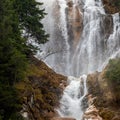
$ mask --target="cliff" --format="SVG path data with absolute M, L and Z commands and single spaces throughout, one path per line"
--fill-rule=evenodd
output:
M 23 81 L 16 84 L 16 87 L 19 91 L 19 95 L 21 98 L 21 103 L 23 107 L 23 109 L 21 112 L 21 113 L 26 119 L 31 120 L 48 120 L 53 116 L 56 114 L 54 110 L 57 105 L 58 107 L 58 102 L 60 97 L 63 90 L 63 88 L 66 83 L 66 77 L 63 76 L 56 73 L 51 69 L 44 63 L 33 57 L 30 58 L 30 62 L 26 75 L 26 79 Z
M 118 101 L 119 101 L 119 96 L 118 98 L 114 95 L 116 94 L 115 91 L 113 91 L 110 85 L 109 86 L 109 81 L 105 76 L 107 68 L 106 68 L 101 72 L 96 72 L 92 74 L 89 74 L 87 78 L 88 89 L 89 93 L 90 94 L 94 97 L 96 97 L 96 101 L 95 99 L 94 104 L 96 106 L 99 111 L 99 115 L 104 119 L 102 120 L 120 120 L 120 109 L 119 105 L 120 105 Z M 120 94 L 120 91 L 116 91 L 117 92 Z
M 66 11 L 68 26 L 67 24 L 68 29 L 68 33 L 70 36 L 69 40 L 70 38 L 70 40 L 74 39 L 73 44 L 73 49 L 75 49 L 75 48 L 78 43 L 82 32 L 83 26 L 83 17 L 81 11 L 82 11 L 82 7 L 78 5 L 75 4 L 75 2 L 74 4 L 72 0 L 66 0 L 67 2 L 67 6 Z

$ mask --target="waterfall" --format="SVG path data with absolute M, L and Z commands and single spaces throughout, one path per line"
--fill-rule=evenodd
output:
M 109 61 L 111 59 L 119 57 L 120 59 L 120 38 L 119 40 L 120 36 L 120 18 L 119 13 L 114 14 L 112 15 L 113 21 L 113 30 L 112 35 L 111 33 L 108 39 L 106 42 L 106 46 L 107 48 L 105 52 L 107 55 L 106 54 L 107 57 L 105 61 L 103 63 L 100 69 L 101 71 Z
M 80 75 L 85 74 L 91 73 L 95 71 L 101 71 L 105 66 L 108 62 L 110 58 L 119 57 L 120 39 L 119 41 L 120 31 L 120 20 L 119 15 L 118 13 L 111 15 L 109 15 L 105 14 L 103 6 L 101 0 L 68 0 L 52 0 L 49 5 L 47 1 L 41 1 L 45 4 L 47 15 L 43 22 L 46 30 L 50 35 L 50 41 L 45 45 L 43 45 L 43 56 L 47 56 L 48 53 L 48 56 L 45 60 L 46 63 L 51 66 L 51 68 L 55 70 L 57 72 L 68 76 L 70 75 L 79 77 Z M 74 20 L 76 15 L 76 6 L 79 10 L 79 13 L 82 17 L 83 25 L 81 33 L 79 40 L 73 48 L 75 40 L 75 38 L 70 36 L 73 34 L 73 28 L 69 25 L 71 20 L 72 19 Z M 69 18 L 68 13 L 68 1 L 72 3 L 69 4 L 71 5 L 70 9 L 71 14 L 73 14 L 72 18 Z M 38 56 L 39 57 L 40 53 Z
M 93 72 L 101 65 L 103 58 L 102 54 L 103 52 L 103 43 L 102 40 L 104 39 L 100 37 L 102 36 L 101 29 L 101 24 L 103 20 L 102 17 L 103 16 L 105 15 L 104 10 L 101 6 L 102 3 L 100 2 L 96 2 L 93 0 L 86 0 L 84 3 L 84 8 L 83 6 L 84 11 L 83 26 L 83 30 L 82 35 L 80 39 L 79 45 L 78 45 L 74 55 L 73 58 L 71 66 L 74 70 L 72 74 L 73 75 L 80 76 L 78 75 L 83 74 Z
M 120 17 L 119 13 L 113 14 L 114 15 L 109 15 L 105 13 L 103 4 L 102 4 L 101 0 L 45 0 L 38 0 L 39 2 L 43 2 L 46 10 L 48 14 L 43 21 L 44 27 L 48 34 L 50 34 L 49 42 L 44 45 L 41 45 L 42 53 L 38 53 L 36 57 L 44 58 L 44 61 L 53 69 L 57 72 L 67 76 L 76 76 L 74 77 L 68 77 L 68 85 L 65 89 L 62 97 L 60 101 L 60 108 L 57 110 L 60 116 L 65 117 L 72 117 L 77 119 L 75 120 L 81 120 L 82 118 L 83 111 L 82 107 L 82 103 L 83 99 L 87 93 L 86 78 L 85 74 L 91 73 L 97 71 L 101 71 L 105 67 L 109 60 L 109 59 L 113 58 L 120 57 Z M 76 35 L 78 39 L 76 39 Z M 81 23 L 82 20 L 82 25 Z
M 62 35 L 65 41 L 66 50 L 65 48 L 66 52 L 63 57 L 64 57 L 66 66 L 67 66 L 65 72 L 65 73 L 69 72 L 69 63 L 70 65 L 69 61 L 69 58 L 70 54 L 69 56 L 70 52 L 69 54 L 70 48 L 70 44 L 69 46 L 68 39 L 69 39 L 68 36 L 67 21 L 66 14 L 67 2 L 64 0 L 57 0 L 59 1 L 60 9 L 60 16 L 61 14 L 60 19 L 60 28 L 62 32 Z
M 63 117 L 67 117 L 76 118 L 78 120 L 80 120 L 80 117 L 81 119 L 83 114 L 82 107 L 81 108 L 82 104 L 81 104 L 83 99 L 87 93 L 86 78 L 88 76 L 84 75 L 83 75 L 79 78 L 71 77 L 72 76 L 68 77 L 68 79 L 69 85 L 65 88 L 62 99 L 60 101 L 60 105 L 61 103 L 60 110 L 59 108 L 58 113 Z

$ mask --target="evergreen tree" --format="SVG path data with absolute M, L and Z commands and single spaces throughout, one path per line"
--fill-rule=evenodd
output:
M 41 44 L 41 43 L 45 43 L 47 40 L 48 34 L 46 34 L 42 24 L 41 21 L 44 17 L 47 14 L 44 11 L 44 9 L 40 9 L 40 7 L 42 4 L 43 3 L 39 3 L 34 0 L 24 0 L 24 2 L 20 0 L 15 0 L 15 1 L 14 5 L 17 12 L 19 16 L 19 20 L 21 29 L 25 31 L 24 37 L 28 38 L 26 39 L 30 38 L 34 39 L 36 43 Z
M 33 38 L 37 43 L 45 43 L 48 35 L 46 35 L 42 25 L 41 21 L 44 16 L 45 15 L 44 10 L 40 10 L 39 7 L 43 4 L 41 3 L 35 2 L 35 0 L 26 0 L 22 1 L 18 0 L 0 0 L 0 120 L 21 120 L 21 119 L 17 113 L 20 109 L 20 101 L 18 96 L 17 95 L 17 91 L 14 87 L 14 84 L 19 81 L 23 79 L 24 79 L 24 77 L 28 62 L 28 58 L 27 58 L 29 54 L 33 54 L 35 50 L 35 47 L 30 44 L 28 44 L 28 40 L 29 38 Z M 22 31 L 25 30 L 26 34 L 25 33 L 23 37 Z

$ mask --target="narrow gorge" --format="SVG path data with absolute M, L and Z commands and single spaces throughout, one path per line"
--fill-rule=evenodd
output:
M 36 57 L 43 60 L 52 69 L 56 72 L 66 76 L 68 76 L 68 86 L 64 89 L 63 94 L 60 101 L 60 106 L 56 110 L 60 117 L 72 119 L 79 120 L 103 120 L 98 114 L 98 117 L 93 119 L 91 117 L 87 117 L 83 118 L 85 110 L 91 106 L 85 104 L 87 104 L 86 96 L 89 94 L 94 94 L 94 90 L 90 90 L 90 83 L 93 88 L 94 86 L 92 82 L 94 82 L 97 90 L 99 86 L 93 79 L 98 79 L 99 82 L 102 72 L 104 70 L 110 59 L 116 58 L 120 58 L 120 16 L 118 12 L 110 14 L 106 13 L 105 9 L 105 5 L 103 1 L 99 0 L 36 0 L 39 2 L 43 2 L 43 8 L 45 8 L 47 14 L 43 21 L 44 27 L 46 31 L 50 36 L 49 41 L 45 45 L 41 45 L 42 51 L 37 53 Z M 95 107 L 95 113 L 99 113 L 98 112 Z M 93 78 L 92 80 L 92 76 L 96 76 Z

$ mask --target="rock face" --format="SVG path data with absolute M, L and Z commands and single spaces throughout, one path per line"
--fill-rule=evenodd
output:
M 104 120 L 99 116 L 98 109 L 93 105 L 92 105 L 88 108 L 87 109 L 84 114 L 83 119 L 84 120 Z
M 101 115 L 99 116 L 103 118 L 103 120 L 120 120 L 120 108 L 119 106 L 115 101 L 114 93 L 109 86 L 108 81 L 105 77 L 105 75 L 106 69 L 105 69 L 100 73 L 101 72 L 96 72 L 92 74 L 88 75 L 87 80 L 89 94 L 90 94 L 94 95 L 92 96 L 97 98 L 96 99 L 94 102 L 95 108 L 93 107 L 92 109 L 95 113 Z M 87 111 L 92 114 L 93 113 L 89 112 L 89 108 L 88 107 Z M 98 109 L 99 111 L 96 110 Z M 89 102 L 89 99 L 88 100 Z M 86 113 L 85 114 L 86 116 Z
M 105 9 L 106 12 L 110 14 L 113 14 L 117 12 L 120 12 L 120 1 L 118 0 L 101 0 L 103 1 L 103 5 Z
M 88 95 L 88 107 L 85 112 L 83 116 L 83 120 L 103 120 L 99 115 L 99 110 L 95 107 L 94 102 L 96 98 L 97 97 L 92 97 L 92 95 Z
M 26 74 L 27 74 L 27 78 L 24 81 L 17 84 L 16 87 L 19 91 L 23 106 L 23 110 L 21 110 L 21 113 L 26 119 L 31 120 L 48 120 L 52 118 L 56 113 L 53 109 L 57 106 L 59 106 L 59 99 L 61 95 L 65 85 L 67 84 L 66 81 L 67 78 L 61 75 L 57 74 L 43 63 L 44 62 L 40 61 L 33 57 L 30 58 L 31 64 L 30 62 L 29 68 Z
M 83 21 L 82 20 L 82 14 L 80 12 L 80 6 L 74 4 L 72 0 L 67 0 L 67 4 L 68 6 L 67 11 L 67 15 L 68 27 L 68 31 L 71 32 L 67 34 L 72 35 L 73 35 L 73 37 L 71 36 L 69 36 L 73 38 L 74 41 L 73 42 L 73 47 L 75 47 L 79 40 L 81 33 L 83 27 L 82 26 Z
M 66 13 L 67 29 L 69 37 L 69 44 L 73 45 L 73 50 L 75 46 L 76 48 L 76 46 L 78 42 L 79 41 L 83 26 L 83 20 L 82 15 L 80 11 L 81 11 L 80 6 L 79 6 L 72 2 L 74 1 L 71 0 L 66 0 L 67 4 L 66 11 L 65 9 Z M 54 13 L 53 11 L 54 15 L 52 16 L 55 16 L 55 20 L 56 26 L 59 25 L 60 21 L 60 17 L 59 19 L 58 14 L 60 14 L 60 7 L 58 3 L 57 2 L 55 3 L 56 5 L 54 8 Z M 57 37 L 61 36 L 62 38 L 61 34 L 62 34 L 59 28 L 58 26 L 58 28 L 56 27 L 55 29 Z M 61 33 L 60 34 L 60 35 L 57 34 Z M 59 39 L 61 39 L 60 37 Z

